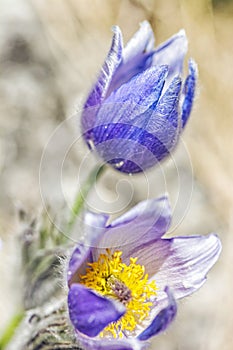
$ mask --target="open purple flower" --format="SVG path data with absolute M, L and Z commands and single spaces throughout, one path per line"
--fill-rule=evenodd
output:
M 119 171 L 129 173 L 137 173 L 151 167 L 169 155 L 178 142 L 181 133 L 190 115 L 194 98 L 197 76 L 197 67 L 193 60 L 189 60 L 189 74 L 183 83 L 181 77 L 184 57 L 187 50 L 187 40 L 183 29 L 158 47 L 154 49 L 154 35 L 149 23 L 145 21 L 124 48 L 120 29 L 116 25 L 113 29 L 114 33 L 110 50 L 99 75 L 97 82 L 93 87 L 84 105 L 82 116 L 82 129 L 85 140 L 91 149 L 95 149 L 99 156 Z
M 204 284 L 208 271 L 218 259 L 221 249 L 221 243 L 216 235 L 163 238 L 170 224 L 171 218 L 171 211 L 166 196 L 158 199 L 152 199 L 142 202 L 110 224 L 107 224 L 108 217 L 102 214 L 86 213 L 85 218 L 86 231 L 82 241 L 76 247 L 69 261 L 68 272 L 68 303 L 70 319 L 75 329 L 78 341 L 85 349 L 112 350 L 135 350 L 147 348 L 149 339 L 167 328 L 174 318 L 177 310 L 176 299 L 182 298 L 194 292 Z

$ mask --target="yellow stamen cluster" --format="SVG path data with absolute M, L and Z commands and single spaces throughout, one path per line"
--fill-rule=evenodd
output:
M 129 266 L 122 262 L 122 251 L 115 251 L 113 254 L 108 248 L 105 254 L 101 254 L 96 262 L 89 263 L 85 275 L 80 276 L 82 284 L 97 291 L 98 292 L 103 295 L 112 297 L 123 303 L 126 308 L 126 313 L 116 322 L 114 322 L 107 326 L 101 334 L 101 336 L 108 334 L 112 334 L 115 338 L 120 337 L 135 330 L 136 326 L 141 324 L 144 319 L 148 317 L 152 303 L 151 299 L 155 297 L 157 288 L 154 281 L 148 283 L 148 276 L 143 265 L 137 264 L 137 258 L 130 258 Z

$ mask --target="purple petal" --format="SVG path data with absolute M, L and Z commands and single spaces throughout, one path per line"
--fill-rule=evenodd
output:
M 96 150 L 100 156 L 107 162 L 114 166 L 118 170 L 128 173 L 133 173 L 140 172 L 152 166 L 169 154 L 170 150 L 176 143 L 178 131 L 177 125 L 178 121 L 178 97 L 180 86 L 180 81 L 175 80 L 168 89 L 159 102 L 158 102 L 163 88 L 165 79 L 167 72 L 167 67 L 161 66 L 162 67 L 148 69 L 147 71 L 135 77 L 129 82 L 123 85 L 106 100 L 100 109 L 96 119 L 95 127 L 92 131 Z M 164 111 L 164 103 L 167 103 L 168 107 Z M 158 112 L 156 105 L 158 103 Z M 155 107 L 156 111 L 152 112 Z
M 97 154 L 104 159 L 104 161 L 109 163 L 117 170 L 127 173 L 136 173 L 144 171 L 153 166 L 169 154 L 170 150 L 161 142 L 157 136 L 151 134 L 141 128 L 132 125 L 120 123 L 115 124 L 111 122 L 111 124 L 99 126 L 94 129 L 94 134 L 98 133 L 98 135 L 101 139 L 101 143 L 95 143 Z M 171 123 L 166 122 L 171 129 Z M 169 143 L 172 148 L 174 143 Z M 166 130 L 164 136 L 168 134 Z M 175 136 L 176 132 L 174 132 Z
M 174 293 L 176 299 L 184 297 L 194 292 L 203 285 L 206 280 L 206 276 L 208 272 L 218 259 L 221 251 L 221 243 L 218 237 L 214 233 L 207 236 L 202 236 L 180 237 L 169 239 L 162 239 L 157 242 L 153 242 L 150 250 L 144 251 L 145 265 L 146 272 L 152 274 L 153 262 L 151 265 L 151 260 L 153 260 L 153 256 L 149 257 L 153 253 L 162 259 L 163 263 L 158 271 L 154 270 L 154 277 L 159 288 L 163 289 L 168 283 Z
M 81 267 L 83 263 L 87 260 L 90 255 L 91 249 L 96 243 L 105 230 L 105 226 L 109 216 L 102 214 L 98 214 L 87 212 L 84 217 L 85 233 L 82 239 L 73 252 L 69 261 L 67 276 L 68 284 L 70 285 L 76 281 L 76 273 Z
M 117 321 L 125 312 L 125 307 L 120 303 L 112 299 L 105 298 L 95 293 L 91 290 L 79 284 L 73 284 L 69 291 L 68 297 L 68 301 L 69 313 L 71 321 L 76 330 L 90 337 L 94 337 L 100 333 L 109 323 Z
M 185 32 L 184 30 L 180 30 L 179 32 L 166 41 L 156 48 L 154 55 L 153 61 L 153 65 L 160 65 L 165 64 L 169 66 L 169 78 L 171 78 L 182 73 L 183 65 L 184 58 L 187 52 L 188 44 Z
M 122 215 L 118 218 L 112 221 L 112 223 L 107 227 L 112 228 L 118 228 L 122 229 L 124 225 L 130 224 L 130 228 L 134 225 L 140 225 L 140 233 L 141 235 L 144 230 L 152 227 L 156 232 L 160 237 L 166 232 L 170 224 L 171 218 L 171 210 L 168 199 L 167 195 L 154 199 L 150 199 L 142 201 Z M 145 229 L 141 230 L 143 228 Z
M 159 134 L 159 130 L 160 122 L 163 126 L 163 129 L 168 129 L 167 132 L 172 132 L 177 131 L 178 126 L 179 122 L 178 118 L 179 112 L 179 99 L 181 88 L 182 83 L 180 78 L 176 77 L 173 80 L 163 95 L 160 99 L 156 106 L 151 106 L 151 108 L 155 110 L 154 116 L 152 113 L 149 125 L 148 124 L 147 130 L 153 134 Z M 161 133 L 161 141 L 164 140 L 163 142 L 167 144 L 166 139 L 171 139 L 168 135 L 164 137 Z M 158 121 L 159 118 L 159 123 Z
M 179 77 L 175 77 L 157 104 L 154 107 L 153 105 L 145 112 L 144 117 L 145 120 L 149 120 L 149 122 L 146 126 L 146 131 L 154 136 L 155 140 L 158 140 L 155 144 L 153 153 L 158 160 L 161 160 L 167 156 L 176 145 L 178 141 L 179 133 L 180 135 L 181 123 L 179 109 L 179 98 L 181 87 L 181 81 Z
M 107 97 L 113 92 L 117 90 L 122 84 L 124 84 L 132 79 L 136 75 L 145 71 L 151 66 L 153 53 L 152 52 L 148 53 L 144 53 L 146 52 L 140 54 L 135 57 L 130 61 L 124 64 L 123 61 L 122 61 L 113 77 L 112 81 L 110 85 L 107 93 Z
M 123 51 L 123 61 L 126 62 L 130 61 L 133 58 L 137 55 L 144 52 L 149 52 L 153 50 L 154 46 L 154 36 L 153 31 L 148 21 L 143 21 L 140 25 L 139 29 L 130 40 L 127 44 Z
M 128 251 L 129 256 L 134 256 L 138 257 L 138 262 L 144 265 L 149 277 L 155 276 L 154 277 L 161 290 L 169 283 L 173 291 L 176 298 L 180 298 L 192 293 L 197 289 L 205 282 L 207 273 L 217 260 L 221 250 L 221 243 L 217 236 L 212 234 L 207 236 L 181 237 L 169 239 L 160 239 L 148 242 L 134 249 Z
M 184 92 L 183 90 L 184 96 L 184 100 L 182 106 L 182 118 L 183 128 L 184 128 L 190 115 L 195 95 L 196 84 L 197 80 L 198 72 L 196 63 L 192 60 L 190 60 L 189 63 L 189 74 L 187 78 L 186 79 L 184 86 Z
M 179 97 L 181 86 L 180 78 L 175 78 L 159 101 L 167 71 L 166 67 L 162 66 L 157 69 L 150 69 L 134 78 L 128 83 L 123 85 L 107 99 L 99 111 L 93 132 L 96 149 L 100 157 L 122 172 L 131 173 L 141 172 L 154 165 L 167 156 L 177 143 L 178 138 L 181 125 L 179 111 Z M 147 83 L 143 85 L 143 81 L 146 76 L 148 78 Z
M 152 322 L 138 337 L 139 340 L 144 341 L 149 339 L 150 338 L 167 329 L 167 328 L 174 319 L 176 315 L 177 311 L 177 307 L 176 302 L 169 288 L 167 287 L 166 286 L 165 291 L 167 293 L 168 301 L 169 305 L 166 308 L 162 309 Z
M 142 342 L 136 339 L 137 338 L 125 339 L 99 339 L 91 338 L 84 336 L 80 333 L 77 334 L 78 341 L 82 347 L 86 350 L 138 350 L 142 350 L 147 349 L 149 344 L 146 342 Z
M 127 44 L 123 51 L 123 56 L 122 61 L 116 71 L 114 75 L 108 91 L 108 95 L 119 87 L 124 83 L 130 80 L 134 76 L 139 73 L 145 70 L 151 66 L 153 53 L 154 41 L 154 35 L 152 29 L 150 25 L 147 21 L 143 21 L 140 28 Z
M 164 294 L 162 291 L 169 282 L 169 286 L 171 282 L 167 279 L 165 274 L 164 279 L 162 286 L 161 281 L 157 281 L 157 274 L 163 269 L 163 265 L 169 257 L 170 253 L 170 247 L 171 243 L 169 239 L 162 239 L 156 237 L 153 239 L 151 234 L 151 239 L 146 242 L 142 241 L 140 245 L 136 245 L 127 246 L 127 250 L 125 254 L 126 260 L 129 260 L 130 257 L 138 257 L 138 263 L 145 266 L 145 270 L 149 277 L 155 279 L 157 284 L 159 285 L 159 289 L 158 293 L 162 292 L 161 293 L 161 297 L 164 298 Z
M 88 138 L 88 131 L 93 127 L 95 120 L 95 116 L 98 110 L 98 107 L 105 97 L 111 81 L 114 74 L 122 59 L 122 49 L 123 51 L 122 35 L 120 29 L 116 26 L 112 28 L 114 32 L 111 47 L 107 57 L 104 63 L 97 81 L 89 95 L 86 102 L 84 106 L 84 110 L 82 116 L 82 127 L 83 133 L 87 133 L 86 137 Z
M 119 123 L 119 122 L 140 127 L 141 127 L 150 120 L 145 120 L 144 116 L 140 115 L 147 110 L 152 104 L 156 104 L 161 94 L 167 73 L 167 66 L 161 66 L 159 67 L 153 67 L 134 77 L 128 82 L 124 84 L 107 98 L 99 111 L 96 119 L 95 126 L 111 123 Z M 101 142 L 102 139 L 100 135 L 95 132 L 95 136 L 96 142 Z
M 167 196 L 156 199 L 151 199 L 141 202 L 122 216 L 112 222 L 107 228 L 105 233 L 100 240 L 98 244 L 98 249 L 95 249 L 93 253 L 94 258 L 96 260 L 101 249 L 99 248 L 117 248 L 123 251 L 123 257 L 127 255 L 127 252 L 147 243 L 155 239 L 159 239 L 167 230 L 170 224 L 171 218 L 171 211 Z

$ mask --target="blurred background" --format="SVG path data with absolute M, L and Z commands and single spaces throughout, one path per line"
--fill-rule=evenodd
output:
M 0 334 L 17 309 L 20 299 L 21 280 L 17 268 L 19 261 L 17 239 L 20 227 L 16 216 L 17 208 L 23 207 L 33 216 L 37 216 L 48 205 L 58 217 L 70 206 L 79 185 L 85 178 L 91 167 L 91 160 L 84 161 L 86 149 L 80 139 L 79 120 L 79 111 L 109 49 L 112 34 L 111 25 L 120 25 L 126 42 L 138 28 L 140 22 L 147 18 L 154 30 L 157 45 L 184 27 L 189 41 L 189 52 L 187 57 L 193 57 L 198 64 L 200 76 L 195 106 L 181 142 L 171 158 L 157 169 L 152 169 L 145 174 L 129 177 L 109 169 L 89 198 L 88 206 L 117 215 L 142 199 L 155 196 L 168 190 L 174 214 L 173 225 L 169 234 L 205 234 L 217 231 L 223 242 L 223 250 L 220 260 L 210 273 L 207 284 L 194 295 L 181 302 L 177 319 L 167 332 L 153 341 L 152 349 L 213 350 L 233 350 L 233 301 L 231 295 L 233 284 L 232 268 L 233 264 L 233 163 L 232 158 L 233 140 L 233 46 L 232 42 L 233 24 L 233 0 L 144 0 L 0 0 L 0 179 L 1 183 L 0 198 L 0 236 L 2 243 L 0 254 Z M 65 158 L 61 174 L 60 163 Z

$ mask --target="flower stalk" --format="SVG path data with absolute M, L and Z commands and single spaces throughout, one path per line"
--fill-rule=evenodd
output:
M 75 198 L 74 203 L 71 209 L 70 216 L 67 227 L 67 232 L 69 233 L 72 229 L 75 223 L 77 217 L 83 208 L 86 199 L 89 193 L 93 186 L 98 180 L 103 173 L 106 167 L 105 165 L 97 165 L 91 172 L 88 177 L 87 179 L 81 187 L 77 194 Z
M 16 313 L 12 318 L 9 323 L 2 335 L 0 339 L 0 349 L 3 350 L 5 349 L 7 345 L 11 340 L 14 335 L 17 328 L 21 322 L 24 316 L 24 312 L 22 311 L 17 313 Z

